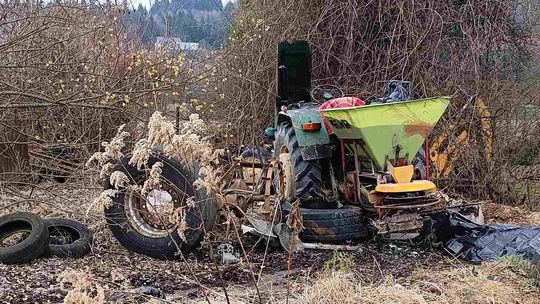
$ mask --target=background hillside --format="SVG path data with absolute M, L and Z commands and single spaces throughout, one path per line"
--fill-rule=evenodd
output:
M 164 0 L 154 2 L 148 9 L 140 4 L 135 8 L 131 8 L 129 12 L 125 16 L 128 25 L 133 28 L 134 32 L 145 43 L 150 44 L 155 42 L 156 37 L 163 36 L 179 37 L 185 42 L 199 42 L 209 49 L 218 48 L 224 41 L 227 35 L 229 28 L 229 20 L 236 5 L 232 1 L 223 6 L 220 0 Z

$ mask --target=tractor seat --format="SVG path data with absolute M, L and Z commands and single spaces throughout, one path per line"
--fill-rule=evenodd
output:
M 327 109 L 342 108 L 356 107 L 365 105 L 364 101 L 357 97 L 339 97 L 341 98 L 336 98 L 328 100 L 319 107 L 319 112 Z M 331 127 L 324 116 L 321 115 L 327 131 L 329 135 L 333 133 Z

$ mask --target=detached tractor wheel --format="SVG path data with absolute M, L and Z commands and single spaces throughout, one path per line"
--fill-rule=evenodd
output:
M 179 249 L 183 254 L 194 250 L 199 244 L 206 232 L 212 229 L 217 212 L 217 204 L 215 198 L 204 189 L 197 189 L 192 185 L 198 179 L 197 168 L 188 169 L 178 161 L 161 155 L 157 155 L 150 158 L 148 162 L 149 168 L 157 162 L 163 162 L 162 173 L 160 179 L 161 188 L 150 191 L 145 195 L 133 190 L 122 190 L 113 199 L 113 205 L 105 209 L 105 213 L 109 227 L 113 234 L 124 247 L 131 251 L 161 259 L 173 259 L 180 254 Z M 146 172 L 128 164 L 130 157 L 125 157 L 115 166 L 114 171 L 120 171 L 124 173 L 136 184 L 142 186 L 148 177 Z M 186 229 L 182 238 L 178 230 L 178 223 L 173 214 L 176 209 L 180 207 L 184 209 Z M 111 189 L 113 185 L 107 184 L 107 188 Z
M 302 201 L 315 200 L 319 200 L 324 198 L 322 190 L 321 167 L 317 160 L 304 160 L 301 153 L 294 129 L 290 123 L 283 123 L 277 127 L 275 135 L 274 149 L 275 157 L 280 159 L 283 167 L 283 178 L 278 182 L 285 197 L 290 197 L 294 196 L 298 198 Z

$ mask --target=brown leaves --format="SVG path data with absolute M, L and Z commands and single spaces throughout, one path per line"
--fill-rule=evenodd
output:
M 98 304 L 105 303 L 105 292 L 107 288 L 102 286 L 92 275 L 85 272 L 68 269 L 61 274 L 58 279 L 60 280 L 62 289 L 69 290 L 68 293 L 64 299 L 64 304 Z
M 291 211 L 288 216 L 286 224 L 292 231 L 295 235 L 297 235 L 304 229 L 303 222 L 303 216 L 300 209 L 300 201 L 296 200 L 292 205 Z

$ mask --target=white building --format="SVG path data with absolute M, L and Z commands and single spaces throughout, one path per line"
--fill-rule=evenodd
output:
M 155 49 L 170 52 L 176 53 L 181 52 L 193 52 L 199 50 L 199 43 L 189 42 L 182 42 L 180 38 L 172 37 L 157 37 L 155 44 Z

